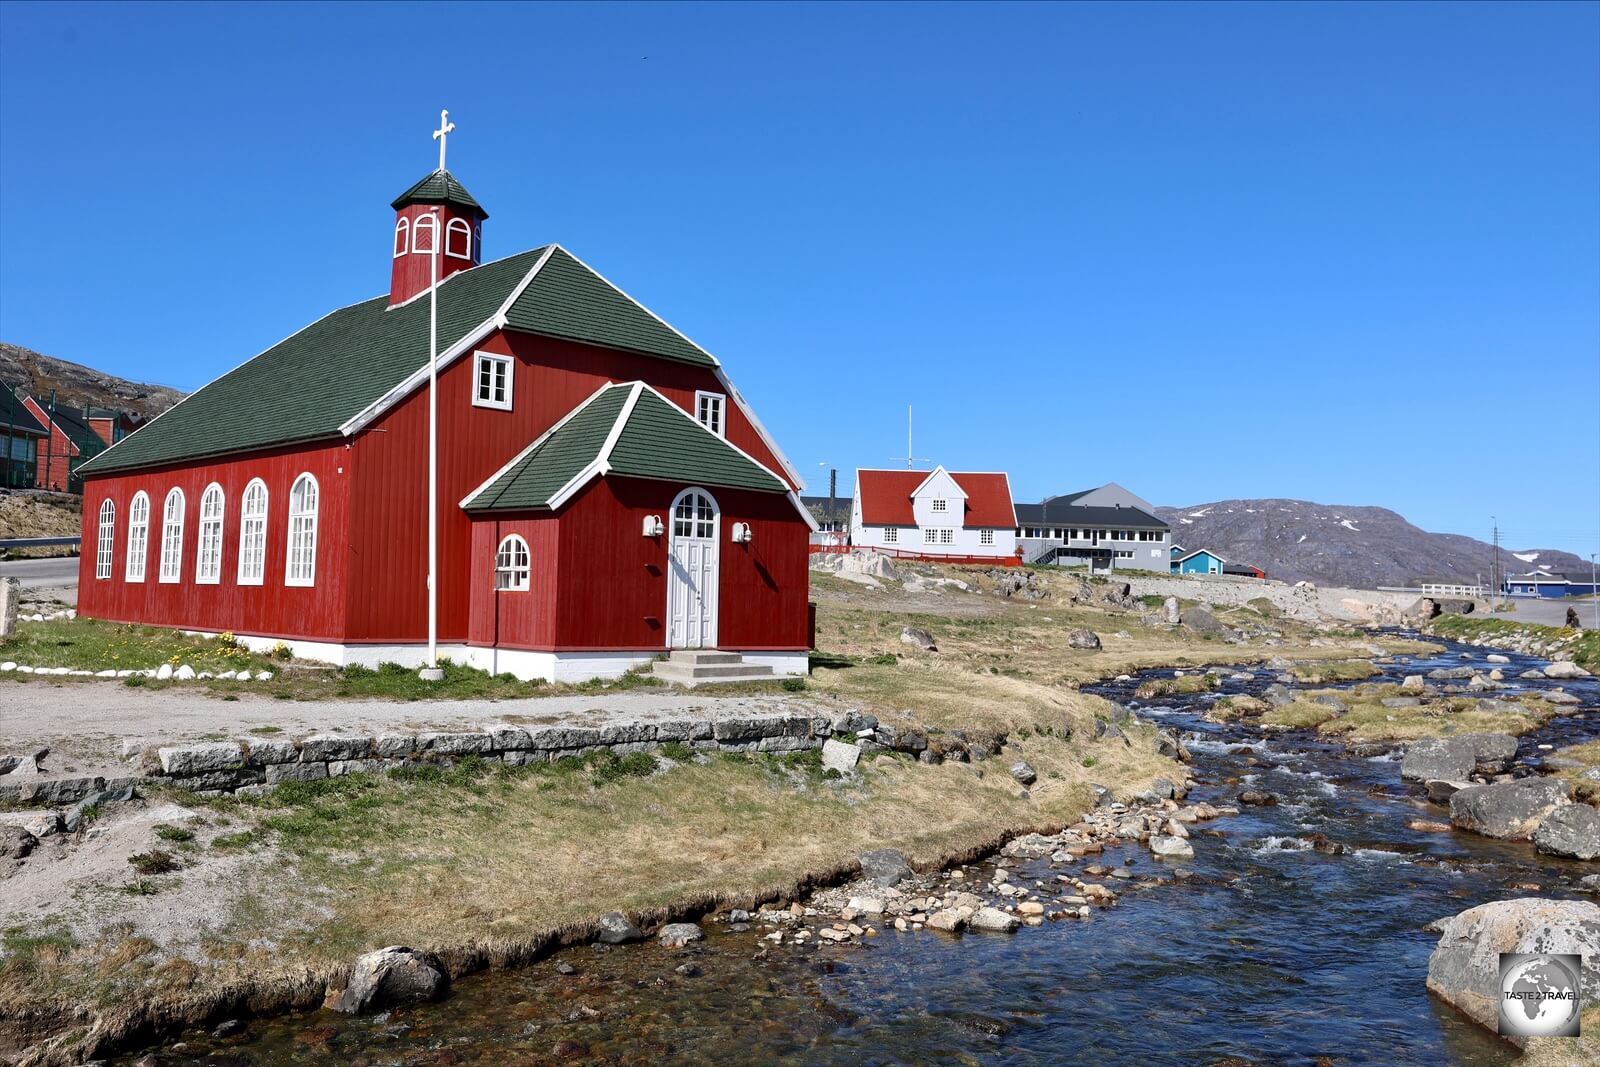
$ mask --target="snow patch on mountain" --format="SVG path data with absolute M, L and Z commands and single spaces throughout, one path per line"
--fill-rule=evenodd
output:
M 1539 557 L 1541 553 L 1535 552 L 1523 554 L 1517 553 L 1512 553 L 1513 557 L 1528 563 L 1534 563 Z

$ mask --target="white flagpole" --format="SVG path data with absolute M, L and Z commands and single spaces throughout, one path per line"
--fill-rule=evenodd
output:
M 439 233 L 439 213 L 435 209 L 431 214 L 434 221 L 430 254 L 430 351 L 428 405 L 429 430 L 428 449 L 428 644 L 427 667 L 420 675 L 424 680 L 439 681 L 444 677 L 438 667 L 437 650 L 437 363 L 438 356 L 437 304 Z

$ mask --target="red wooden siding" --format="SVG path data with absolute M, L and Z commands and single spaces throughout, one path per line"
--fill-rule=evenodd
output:
M 231 461 L 86 478 L 80 566 L 78 611 L 94 618 L 200 630 L 337 642 L 344 639 L 348 530 L 349 449 L 342 443 L 262 453 Z M 319 486 L 318 531 L 315 586 L 285 586 L 290 488 L 301 472 L 311 472 Z M 237 582 L 240 510 L 245 486 L 259 476 L 269 490 L 265 567 L 262 586 L 240 586 Z M 219 585 L 199 585 L 195 583 L 201 495 L 213 481 L 224 490 L 222 561 Z M 159 581 L 164 500 L 175 485 L 185 493 L 180 581 L 169 585 Z M 150 498 L 148 557 L 144 582 L 125 582 L 130 501 L 141 488 Z M 95 578 L 100 505 L 108 496 L 117 505 L 111 579 Z
M 44 408 L 31 397 L 23 397 L 23 404 L 38 422 L 49 430 L 49 437 L 37 442 L 35 487 L 60 492 L 68 492 L 69 470 L 71 459 L 79 454 L 79 449 L 47 414 Z
M 685 485 L 626 478 L 602 478 L 591 484 L 555 516 L 530 514 L 507 518 L 481 518 L 472 524 L 470 644 L 529 650 L 653 650 L 666 648 L 668 535 L 646 539 L 641 533 L 645 516 L 655 514 L 670 524 L 670 504 Z M 796 650 L 807 648 L 807 531 L 786 499 L 768 494 L 722 490 L 713 493 L 722 511 L 719 539 L 719 647 L 739 649 Z M 515 532 L 529 541 L 532 573 L 529 593 L 495 592 L 494 556 L 501 538 Z M 732 523 L 750 522 L 754 538 L 748 546 L 731 542 Z
M 554 617 L 558 582 L 559 540 L 555 518 L 546 515 L 511 518 L 486 518 L 473 522 L 472 531 L 469 641 L 472 645 L 526 649 L 552 649 L 555 641 Z M 530 587 L 528 591 L 496 591 L 495 559 L 500 541 L 514 533 L 527 540 L 530 554 Z
M 511 411 L 473 406 L 474 360 L 470 353 L 444 370 L 439 376 L 439 566 L 440 572 L 439 641 L 457 643 L 467 640 L 472 566 L 472 522 L 457 503 L 601 385 L 611 381 L 646 380 L 689 411 L 696 390 L 722 391 L 711 370 L 583 345 L 524 335 L 497 333 L 478 348 L 517 357 Z M 352 497 L 349 639 L 385 643 L 424 640 L 426 635 L 427 391 L 422 389 L 402 401 L 354 439 L 356 461 Z M 729 439 L 781 475 L 782 471 L 749 422 L 729 401 L 725 411 Z M 791 503 L 781 505 L 804 537 L 806 526 Z M 618 641 L 607 647 L 640 647 Z M 807 586 L 802 566 L 799 587 Z
M 412 229 L 420 218 L 437 212 L 438 276 L 441 281 L 455 272 L 475 266 L 480 262 L 479 232 L 474 215 L 447 204 L 414 204 L 400 209 L 396 216 L 396 226 L 401 218 L 407 221 L 406 254 L 394 257 L 392 263 L 390 304 L 398 304 L 428 290 L 433 276 L 429 254 L 408 251 L 414 244 Z M 446 255 L 444 240 L 450 222 L 457 219 L 467 222 L 473 235 L 470 261 Z M 396 235 L 391 231 L 391 254 L 395 247 Z

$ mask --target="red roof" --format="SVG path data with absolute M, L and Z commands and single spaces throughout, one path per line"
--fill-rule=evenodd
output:
M 909 470 L 857 470 L 857 484 L 864 525 L 915 526 L 912 494 L 933 472 Z M 947 472 L 967 496 L 963 527 L 1014 527 L 1016 523 L 1007 475 L 1003 473 L 971 472 Z

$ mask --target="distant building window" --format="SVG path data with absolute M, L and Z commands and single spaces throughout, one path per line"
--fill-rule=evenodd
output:
M 470 225 L 463 219 L 453 219 L 447 225 L 446 232 L 445 253 L 447 257 L 471 261 L 472 234 Z
M 167 495 L 164 502 L 162 536 L 159 575 L 159 583 L 177 583 L 181 577 L 182 546 L 185 499 L 181 490 L 175 487 Z
M 991 529 L 985 529 L 980 531 L 979 541 L 981 545 L 992 546 L 995 542 L 995 532 Z
M 696 419 L 714 434 L 725 437 L 724 412 L 724 394 L 700 391 L 695 394 Z
M 110 499 L 105 499 L 99 510 L 97 534 L 96 579 L 110 579 L 112 570 L 114 543 L 115 505 Z
M 224 495 L 220 485 L 213 483 L 206 488 L 201 499 L 195 580 L 197 584 L 218 584 L 220 579 L 223 532 Z
M 924 542 L 928 544 L 937 544 L 946 545 L 953 544 L 954 538 L 954 530 L 949 528 L 924 528 Z
M 412 251 L 415 253 L 431 255 L 435 253 L 437 238 L 437 220 L 435 216 L 429 214 L 417 217 L 412 227 Z
M 899 528 L 890 527 L 883 530 L 883 539 L 885 543 L 898 543 L 899 537 Z
M 238 585 L 263 585 L 268 507 L 268 492 L 263 480 L 255 479 L 248 484 L 242 497 L 238 570 Z
M 125 581 L 130 582 L 143 582 L 145 578 L 148 540 L 149 499 L 146 493 L 141 490 L 134 495 L 130 503 L 129 520 L 129 533 L 125 566 Z
M 400 218 L 396 224 L 393 258 L 398 258 L 407 253 L 410 234 L 410 225 L 408 219 Z
M 1116 550 L 1114 553 L 1115 558 L 1122 559 L 1133 559 L 1135 555 L 1134 551 L 1130 550 Z
M 526 541 L 518 535 L 510 535 L 503 539 L 498 546 L 495 563 L 497 591 L 527 591 L 530 586 L 530 552 Z
M 940 539 L 940 543 L 946 545 L 953 544 L 954 536 L 954 530 L 947 528 L 939 529 Z
M 285 582 L 287 586 L 306 587 L 314 586 L 317 540 L 318 507 L 319 489 L 316 479 L 310 473 L 302 473 L 294 482 L 290 493 L 289 514 L 289 541 Z
M 936 513 L 942 513 L 947 511 L 947 500 L 941 498 L 937 498 L 932 501 L 932 506 L 931 510 Z
M 513 361 L 511 357 L 479 352 L 476 357 L 474 405 L 510 411 L 512 405 Z

